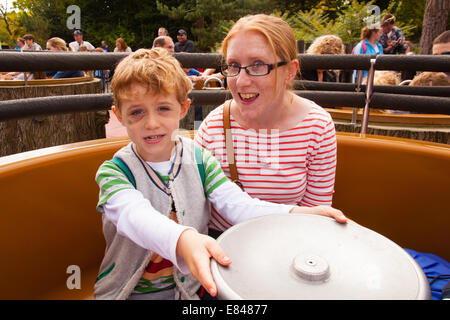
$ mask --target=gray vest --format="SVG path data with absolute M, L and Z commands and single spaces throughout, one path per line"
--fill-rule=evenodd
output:
M 134 289 L 143 274 L 153 252 L 139 246 L 127 238 L 118 234 L 115 225 L 103 215 L 103 231 L 106 242 L 106 248 L 105 255 L 100 267 L 100 274 L 94 286 L 96 299 L 126 299 Z M 195 161 L 194 142 L 189 139 L 179 137 L 181 142 L 177 145 L 182 147 L 181 165 L 173 180 L 168 183 L 174 200 L 178 220 L 180 224 L 193 227 L 200 233 L 207 234 L 207 225 L 210 215 L 210 207 L 206 197 L 197 165 Z M 171 198 L 153 183 L 145 167 L 132 148 L 130 144 L 116 152 L 115 157 L 119 157 L 128 167 L 134 176 L 137 190 L 141 191 L 146 199 L 148 199 L 156 210 L 168 217 L 171 211 Z M 184 275 L 174 266 L 175 294 L 174 299 L 198 299 L 196 292 L 201 284 L 191 275 Z

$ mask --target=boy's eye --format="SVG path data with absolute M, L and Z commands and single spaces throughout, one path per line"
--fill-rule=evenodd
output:
M 131 116 L 135 116 L 139 115 L 143 113 L 143 111 L 139 109 L 135 109 L 137 110 L 132 110 L 130 113 Z
M 160 106 L 159 109 L 161 111 L 168 111 L 171 109 L 167 106 Z

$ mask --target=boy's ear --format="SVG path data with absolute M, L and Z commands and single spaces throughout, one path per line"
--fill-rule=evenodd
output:
M 186 115 L 189 109 L 191 102 L 192 101 L 188 98 L 184 104 L 182 106 L 181 104 L 180 120 L 184 118 Z
M 122 123 L 122 118 L 120 110 L 119 110 L 114 106 L 112 106 L 112 110 L 116 116 L 120 123 Z

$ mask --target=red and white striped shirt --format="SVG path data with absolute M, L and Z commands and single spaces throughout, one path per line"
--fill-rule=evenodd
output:
M 272 202 L 304 206 L 327 205 L 331 206 L 334 187 L 336 164 L 336 153 L 337 147 L 334 123 L 329 113 L 312 101 L 308 101 L 312 108 L 303 121 L 293 128 L 279 133 L 267 134 L 267 130 L 248 130 L 243 128 L 230 116 L 231 128 L 235 158 L 239 178 L 249 196 Z M 223 104 L 210 113 L 202 123 L 195 137 L 195 141 L 201 146 L 211 152 L 219 161 L 226 176 L 231 177 L 226 152 L 223 124 Z M 223 231 L 232 226 L 213 207 L 209 227 L 216 230 Z

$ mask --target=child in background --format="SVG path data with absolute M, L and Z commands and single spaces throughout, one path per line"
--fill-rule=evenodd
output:
M 187 113 L 190 103 L 188 96 L 192 85 L 177 60 L 164 49 L 156 48 L 151 50 L 141 49 L 125 58 L 117 67 L 112 82 L 116 114 L 119 120 L 127 129 L 131 142 L 116 153 L 113 159 L 103 163 L 98 170 L 96 180 L 100 188 L 99 202 L 97 208 L 102 214 L 104 235 L 106 240 L 106 251 L 95 286 L 95 298 L 100 299 L 193 299 L 203 298 L 204 287 L 212 297 L 218 293 L 209 266 L 211 257 L 223 265 L 229 265 L 231 261 L 213 238 L 206 235 L 210 212 L 209 201 L 233 223 L 264 215 L 283 213 L 310 213 L 330 216 L 341 222 L 347 221 L 341 211 L 327 206 L 301 207 L 271 203 L 252 198 L 225 176 L 217 160 L 207 151 L 195 145 L 192 140 L 178 136 L 179 122 Z

